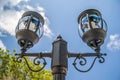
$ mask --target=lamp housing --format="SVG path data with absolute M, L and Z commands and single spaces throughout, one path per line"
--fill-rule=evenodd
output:
M 16 37 L 18 41 L 19 46 L 20 44 L 21 49 L 24 49 L 25 50 L 30 48 L 34 46 L 34 44 L 36 44 L 42 36 L 44 31 L 43 27 L 44 23 L 44 19 L 39 13 L 32 11 L 28 11 L 24 13 L 20 19 L 16 28 Z
M 107 29 L 107 25 L 105 21 L 103 19 L 101 14 L 98 10 L 94 9 L 88 9 L 84 11 L 79 15 L 78 20 L 79 27 L 78 30 L 80 36 L 85 43 L 88 43 L 86 44 L 92 48 L 92 49 L 97 50 L 104 42 L 104 38 L 105 40 Z

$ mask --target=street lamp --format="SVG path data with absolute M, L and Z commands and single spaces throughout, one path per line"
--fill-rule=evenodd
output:
M 18 41 L 18 43 L 20 46 L 22 51 L 24 52 L 28 49 L 34 46 L 34 44 L 36 44 L 42 36 L 43 34 L 43 30 L 44 20 L 42 16 L 36 12 L 32 11 L 27 11 L 29 12 L 25 12 L 22 16 L 18 23 L 17 27 L 16 28 L 16 37 Z
M 16 61 L 21 62 L 22 62 L 22 58 L 25 59 L 27 65 L 29 69 L 35 72 L 41 71 L 45 66 L 47 63 L 45 59 L 45 57 L 47 57 L 51 58 L 51 68 L 53 76 L 53 80 L 65 80 L 65 77 L 67 73 L 68 67 L 68 58 L 75 58 L 73 64 L 73 65 L 75 68 L 77 70 L 81 72 L 88 72 L 93 66 L 97 58 L 98 60 L 99 58 L 99 62 L 102 63 L 106 60 L 102 57 L 106 55 L 107 54 L 100 53 L 100 47 L 104 42 L 107 30 L 107 26 L 106 22 L 102 19 L 101 13 L 97 10 L 93 9 L 88 9 L 81 13 L 79 17 L 78 18 L 79 29 L 78 29 L 80 36 L 85 43 L 93 49 L 95 50 L 95 53 L 83 53 L 69 52 L 67 49 L 67 42 L 61 38 L 60 34 L 57 38 L 52 44 L 52 50 L 51 52 L 37 53 L 26 53 L 27 49 L 31 48 L 32 47 L 36 44 L 43 34 L 43 30 L 44 20 L 42 16 L 36 12 L 32 11 L 25 12 L 22 17 L 19 21 L 17 26 L 16 29 L 16 37 L 21 48 L 21 53 L 17 53 L 16 56 L 18 56 Z M 36 65 L 40 65 L 42 59 L 43 64 L 42 64 L 43 66 L 36 70 L 31 68 L 29 65 L 25 56 L 34 57 L 33 62 Z M 79 60 L 79 66 L 84 66 L 87 64 L 87 60 L 86 57 L 94 57 L 94 59 L 91 65 L 88 69 L 84 70 L 80 69 L 77 65 L 77 61 Z
M 100 51 L 100 47 L 104 42 L 104 38 L 105 40 L 107 30 L 107 26 L 106 22 L 102 19 L 102 15 L 101 14 L 98 10 L 93 9 L 90 9 L 86 10 L 80 14 L 78 18 L 79 28 L 79 34 L 82 39 L 86 44 L 87 42 L 87 45 L 91 47 L 93 49 L 98 52 Z

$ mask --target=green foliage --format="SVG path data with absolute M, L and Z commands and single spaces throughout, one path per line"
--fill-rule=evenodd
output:
M 9 51 L 5 51 L 1 49 L 0 50 L 0 80 L 2 79 L 3 80 L 52 80 L 53 78 L 50 70 L 43 70 L 39 72 L 33 72 L 29 70 L 25 62 L 26 61 L 23 61 L 20 63 L 13 61 L 17 58 L 14 56 L 10 55 Z M 27 59 L 29 63 L 32 68 L 37 68 L 39 67 L 34 67 L 34 66 L 29 58 L 27 58 Z

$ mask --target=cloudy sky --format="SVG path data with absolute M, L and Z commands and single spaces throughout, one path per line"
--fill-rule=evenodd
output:
M 72 52 L 93 52 L 80 38 L 78 34 L 78 26 L 77 19 L 79 14 L 86 9 L 91 9 L 89 8 L 97 9 L 101 12 L 103 17 L 106 21 L 108 25 L 108 30 L 106 39 L 101 51 L 101 52 L 109 54 L 105 57 L 106 61 L 104 64 L 100 64 L 96 61 L 95 65 L 91 71 L 87 73 L 81 73 L 76 71 L 72 65 L 72 63 L 74 59 L 69 59 L 69 67 L 67 76 L 67 80 L 120 80 L 120 57 L 119 59 L 120 53 L 120 27 L 119 29 L 120 23 L 119 24 L 120 18 L 120 10 L 119 12 L 120 4 L 119 6 L 120 2 L 119 0 L 92 0 L 60 0 L 58 1 L 54 0 L 48 1 L 50 0 L 0 0 L 0 47 L 4 49 L 8 49 L 12 52 L 13 49 L 16 49 L 19 53 L 20 49 L 18 45 L 17 46 L 17 41 L 15 37 L 15 28 L 19 19 L 24 12 L 29 10 L 36 11 L 41 14 L 44 18 L 45 19 L 44 32 L 45 30 L 44 35 L 40 40 L 33 48 L 28 51 L 29 52 L 33 51 L 34 52 L 38 52 L 51 51 L 52 49 L 52 43 L 60 33 L 64 39 L 68 42 L 68 50 Z M 47 65 L 46 69 L 50 69 L 49 65 Z

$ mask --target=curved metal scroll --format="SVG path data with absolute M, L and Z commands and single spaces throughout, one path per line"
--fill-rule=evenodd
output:
M 93 61 L 90 67 L 86 70 L 82 70 L 77 67 L 77 60 L 79 60 L 79 65 L 81 66 L 85 66 L 87 63 L 86 57 L 85 59 L 84 57 L 80 55 L 76 57 L 73 63 L 73 65 L 77 71 L 82 72 L 87 72 L 91 70 L 94 65 L 94 64 L 96 60 L 96 59 L 100 59 L 99 60 L 100 63 L 104 63 L 105 61 L 106 60 L 102 57 L 100 57 L 96 56 Z
M 38 72 L 42 70 L 46 65 L 47 64 L 45 58 L 41 57 L 38 57 L 34 58 L 33 63 L 35 65 L 41 67 L 39 69 L 35 70 L 31 68 L 26 58 L 26 57 L 23 56 L 23 57 L 19 57 L 15 60 L 20 63 L 22 62 L 22 58 L 24 59 L 29 69 L 34 72 Z M 42 67 L 38 65 L 41 65 L 41 60 L 43 60 L 43 64 L 42 62 L 43 66 Z
M 22 57 L 17 57 L 16 60 L 13 60 L 19 63 L 23 62 L 22 61 Z

